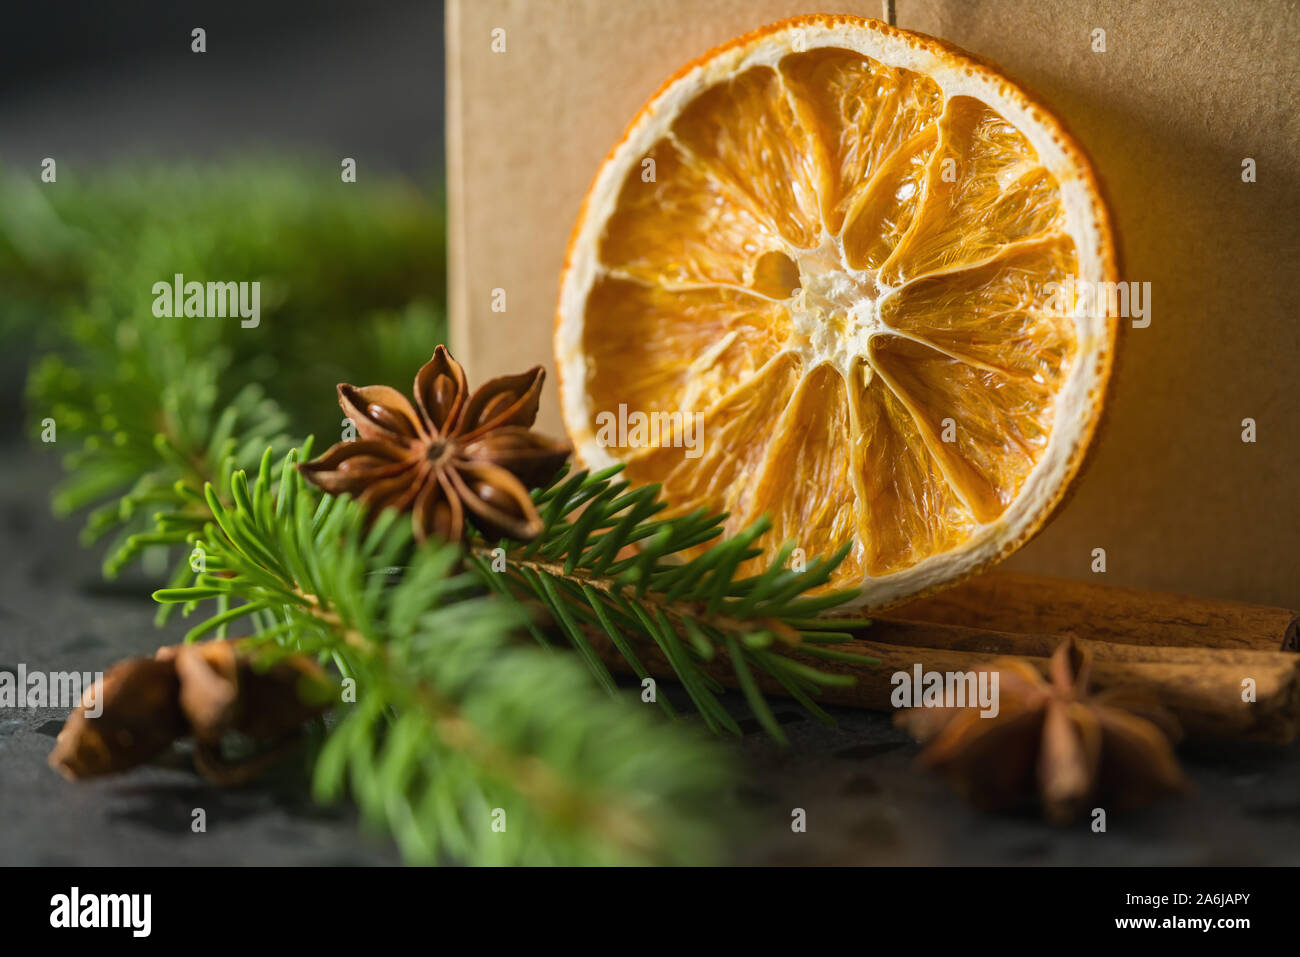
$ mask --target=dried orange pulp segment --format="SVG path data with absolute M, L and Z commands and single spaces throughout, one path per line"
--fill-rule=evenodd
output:
M 573 232 L 560 291 L 555 341 L 563 415 L 580 463 L 595 468 L 622 461 L 633 483 L 661 482 L 672 515 L 699 507 L 728 512 L 727 534 L 766 514 L 774 521 L 763 562 L 790 539 L 810 558 L 855 542 L 830 585 L 861 588 L 857 605 L 878 608 L 953 582 L 1010 553 L 1041 527 L 1075 475 L 1098 421 L 1114 350 L 1115 319 L 1054 306 L 1062 287 L 1116 280 L 1114 243 L 1095 179 L 1083 154 L 1051 114 L 999 72 L 932 38 L 849 16 L 808 16 L 777 23 L 725 44 L 681 70 L 641 109 L 594 179 Z

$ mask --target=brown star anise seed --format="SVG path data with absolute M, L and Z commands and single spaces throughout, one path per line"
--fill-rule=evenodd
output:
M 920 766 L 944 772 L 970 801 L 985 809 L 1005 809 L 1037 791 L 1047 817 L 1057 823 L 1067 823 L 1097 800 L 1113 807 L 1133 807 L 1189 787 L 1171 746 L 1182 735 L 1176 719 L 1155 701 L 1118 687 L 1092 696 L 1088 692 L 1092 654 L 1069 638 L 1059 646 L 1050 660 L 1050 681 L 1024 659 L 999 659 L 980 669 L 999 672 L 999 711 L 995 717 L 982 717 L 980 708 L 913 708 L 899 715 L 899 722 L 927 745 L 917 759 Z
M 539 366 L 521 374 L 494 378 L 470 396 L 464 371 L 442 344 L 414 378 L 414 405 L 400 392 L 387 386 L 338 385 L 340 407 L 356 427 L 357 439 L 336 444 L 318 458 L 299 467 L 305 477 L 329 493 L 351 493 L 377 513 L 383 507 L 411 512 L 416 540 L 438 537 L 450 541 L 463 539 L 472 524 L 490 539 L 507 538 L 528 542 L 539 534 L 543 524 L 528 492 L 551 478 L 571 453 L 569 442 L 542 437 L 531 431 L 538 409 L 544 370 Z
M 48 763 L 71 780 L 124 771 L 156 756 L 181 737 L 195 737 L 195 765 L 207 778 L 224 785 L 244 783 L 278 759 L 294 742 L 301 726 L 322 711 L 335 694 L 335 687 L 318 663 L 301 654 L 262 660 L 261 651 L 238 640 L 223 640 L 161 647 L 153 658 L 132 658 L 117 663 L 83 697 L 81 705 L 68 716 Z M 221 757 L 221 742 L 233 731 L 270 748 L 247 760 L 231 765 Z
M 153 758 L 186 733 L 188 726 L 180 705 L 180 683 L 174 668 L 170 663 L 148 658 L 133 658 L 118 663 L 84 693 L 80 706 L 72 711 L 58 735 L 55 746 L 49 757 L 49 765 L 71 780 L 120 772 Z

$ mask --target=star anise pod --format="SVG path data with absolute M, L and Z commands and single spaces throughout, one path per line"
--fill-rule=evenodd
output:
M 1097 802 L 1113 807 L 1133 807 L 1189 787 L 1171 746 L 1182 736 L 1176 718 L 1155 701 L 1121 687 L 1089 695 L 1091 653 L 1070 638 L 1061 644 L 1050 659 L 1048 680 L 1024 659 L 998 659 L 979 669 L 999 672 L 999 710 L 995 717 L 982 717 L 980 706 L 957 708 L 914 708 L 899 715 L 899 722 L 926 744 L 917 763 L 944 772 L 971 802 L 989 811 L 1014 806 L 1037 791 L 1047 818 L 1065 824 Z
M 124 771 L 156 756 L 181 738 L 191 736 L 195 739 L 194 762 L 201 774 L 221 785 L 245 783 L 276 761 L 294 744 L 301 726 L 324 710 L 336 690 L 316 661 L 300 654 L 262 660 L 260 651 L 237 639 L 160 647 L 154 658 L 132 658 L 117 663 L 83 695 L 82 705 L 70 714 L 49 758 L 50 765 L 72 780 Z M 222 742 L 234 732 L 261 745 L 262 751 L 235 764 L 224 760 Z
M 530 430 L 536 416 L 544 374 L 540 365 L 522 374 L 494 378 L 470 395 L 464 370 L 441 344 L 432 357 L 419 371 L 414 382 L 414 404 L 392 387 L 338 385 L 339 405 L 355 426 L 358 439 L 337 443 L 316 459 L 299 467 L 305 477 L 328 492 L 353 494 L 377 513 L 385 507 L 410 512 L 416 540 L 436 537 L 450 541 L 464 539 L 471 523 L 489 537 L 528 541 L 539 535 L 543 524 L 528 492 L 551 478 L 571 453 L 569 442 L 542 437 Z

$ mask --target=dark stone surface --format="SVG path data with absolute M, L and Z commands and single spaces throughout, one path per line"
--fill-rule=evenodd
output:
M 366 837 L 348 806 L 323 808 L 310 801 L 303 761 L 290 761 L 253 787 L 224 791 L 208 785 L 191 770 L 182 752 L 125 775 L 77 783 L 67 782 L 45 763 L 67 713 L 57 709 L 0 709 L 0 864 L 365 864 L 398 862 L 396 851 L 386 839 Z M 98 553 L 77 544 L 80 519 L 62 520 L 51 517 L 46 497 L 59 472 L 54 451 L 10 444 L 0 447 L 6 464 L 0 504 L 0 666 L 5 669 L 102 671 L 120 658 L 151 653 L 160 645 L 177 640 L 186 628 L 182 620 L 161 631 L 154 627 L 150 584 L 140 577 L 105 584 L 99 574 Z M 197 807 L 206 811 L 206 834 L 191 831 L 192 813 Z
M 788 750 L 771 744 L 752 720 L 744 720 L 745 736 L 735 744 L 747 773 L 740 795 L 753 812 L 754 827 L 736 842 L 736 862 L 771 864 L 1131 864 L 1164 865 L 1297 864 L 1300 859 L 1300 749 L 1204 748 L 1184 755 L 1197 792 L 1187 798 L 1129 815 L 1111 814 L 1107 834 L 1093 834 L 1086 825 L 1056 829 L 1027 814 L 983 815 L 965 806 L 942 782 L 910 768 L 915 747 L 883 715 L 837 710 L 838 728 L 828 728 L 783 701 L 774 708 L 792 742 Z M 51 771 L 45 761 L 65 715 L 54 710 L 0 710 L 0 864 L 384 864 L 399 860 L 388 840 L 364 834 L 350 807 L 319 808 L 307 795 L 304 763 L 291 761 L 249 789 L 215 790 L 192 772 L 183 752 L 119 777 L 73 784 Z M 160 632 L 153 627 L 149 584 L 140 577 L 106 586 L 100 578 L 96 554 L 77 545 L 78 520 L 52 519 L 44 500 L 59 471 L 52 451 L 0 446 L 6 464 L 0 499 L 0 669 L 102 670 L 119 658 L 144 653 L 180 637 L 181 621 Z M 807 811 L 808 833 L 795 834 L 789 826 L 793 807 Z M 191 832 L 192 811 L 206 810 L 207 832 Z M 734 695 L 728 703 L 739 718 L 746 712 Z

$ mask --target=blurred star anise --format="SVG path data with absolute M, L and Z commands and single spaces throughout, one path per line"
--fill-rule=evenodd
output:
M 319 664 L 306 655 L 264 656 L 265 650 L 237 638 L 161 647 L 153 658 L 130 658 L 117 663 L 84 693 L 80 706 L 71 712 L 49 758 L 50 765 L 71 780 L 122 772 L 153 758 L 182 737 L 194 737 L 194 765 L 207 779 L 224 786 L 246 783 L 283 757 L 295 744 L 303 724 L 323 712 L 338 692 Z M 256 745 L 255 752 L 232 762 L 225 757 L 222 743 L 237 735 Z
M 1071 638 L 1060 644 L 1050 660 L 1048 681 L 1025 659 L 998 659 L 979 669 L 999 672 L 999 711 L 995 717 L 981 717 L 980 708 L 914 708 L 899 715 L 899 722 L 927 745 L 917 759 L 921 766 L 941 771 L 976 805 L 989 810 L 1011 807 L 1037 791 L 1047 818 L 1066 824 L 1095 803 L 1118 808 L 1138 806 L 1159 797 L 1184 791 L 1188 785 L 1171 747 L 1182 735 L 1176 719 L 1155 701 L 1121 687 L 1089 695 L 1091 654 Z
M 529 429 L 536 418 L 544 370 L 539 366 L 521 374 L 494 378 L 470 395 L 464 370 L 441 344 L 419 372 L 414 380 L 414 405 L 397 390 L 387 386 L 338 385 L 339 405 L 355 426 L 358 438 L 333 445 L 320 457 L 299 467 L 306 478 L 330 493 L 351 493 L 376 512 L 386 507 L 411 512 L 415 538 L 464 539 L 471 523 L 491 539 L 505 537 L 526 542 L 538 536 L 543 525 L 528 491 L 552 478 L 571 452 L 569 443 L 540 436 Z

